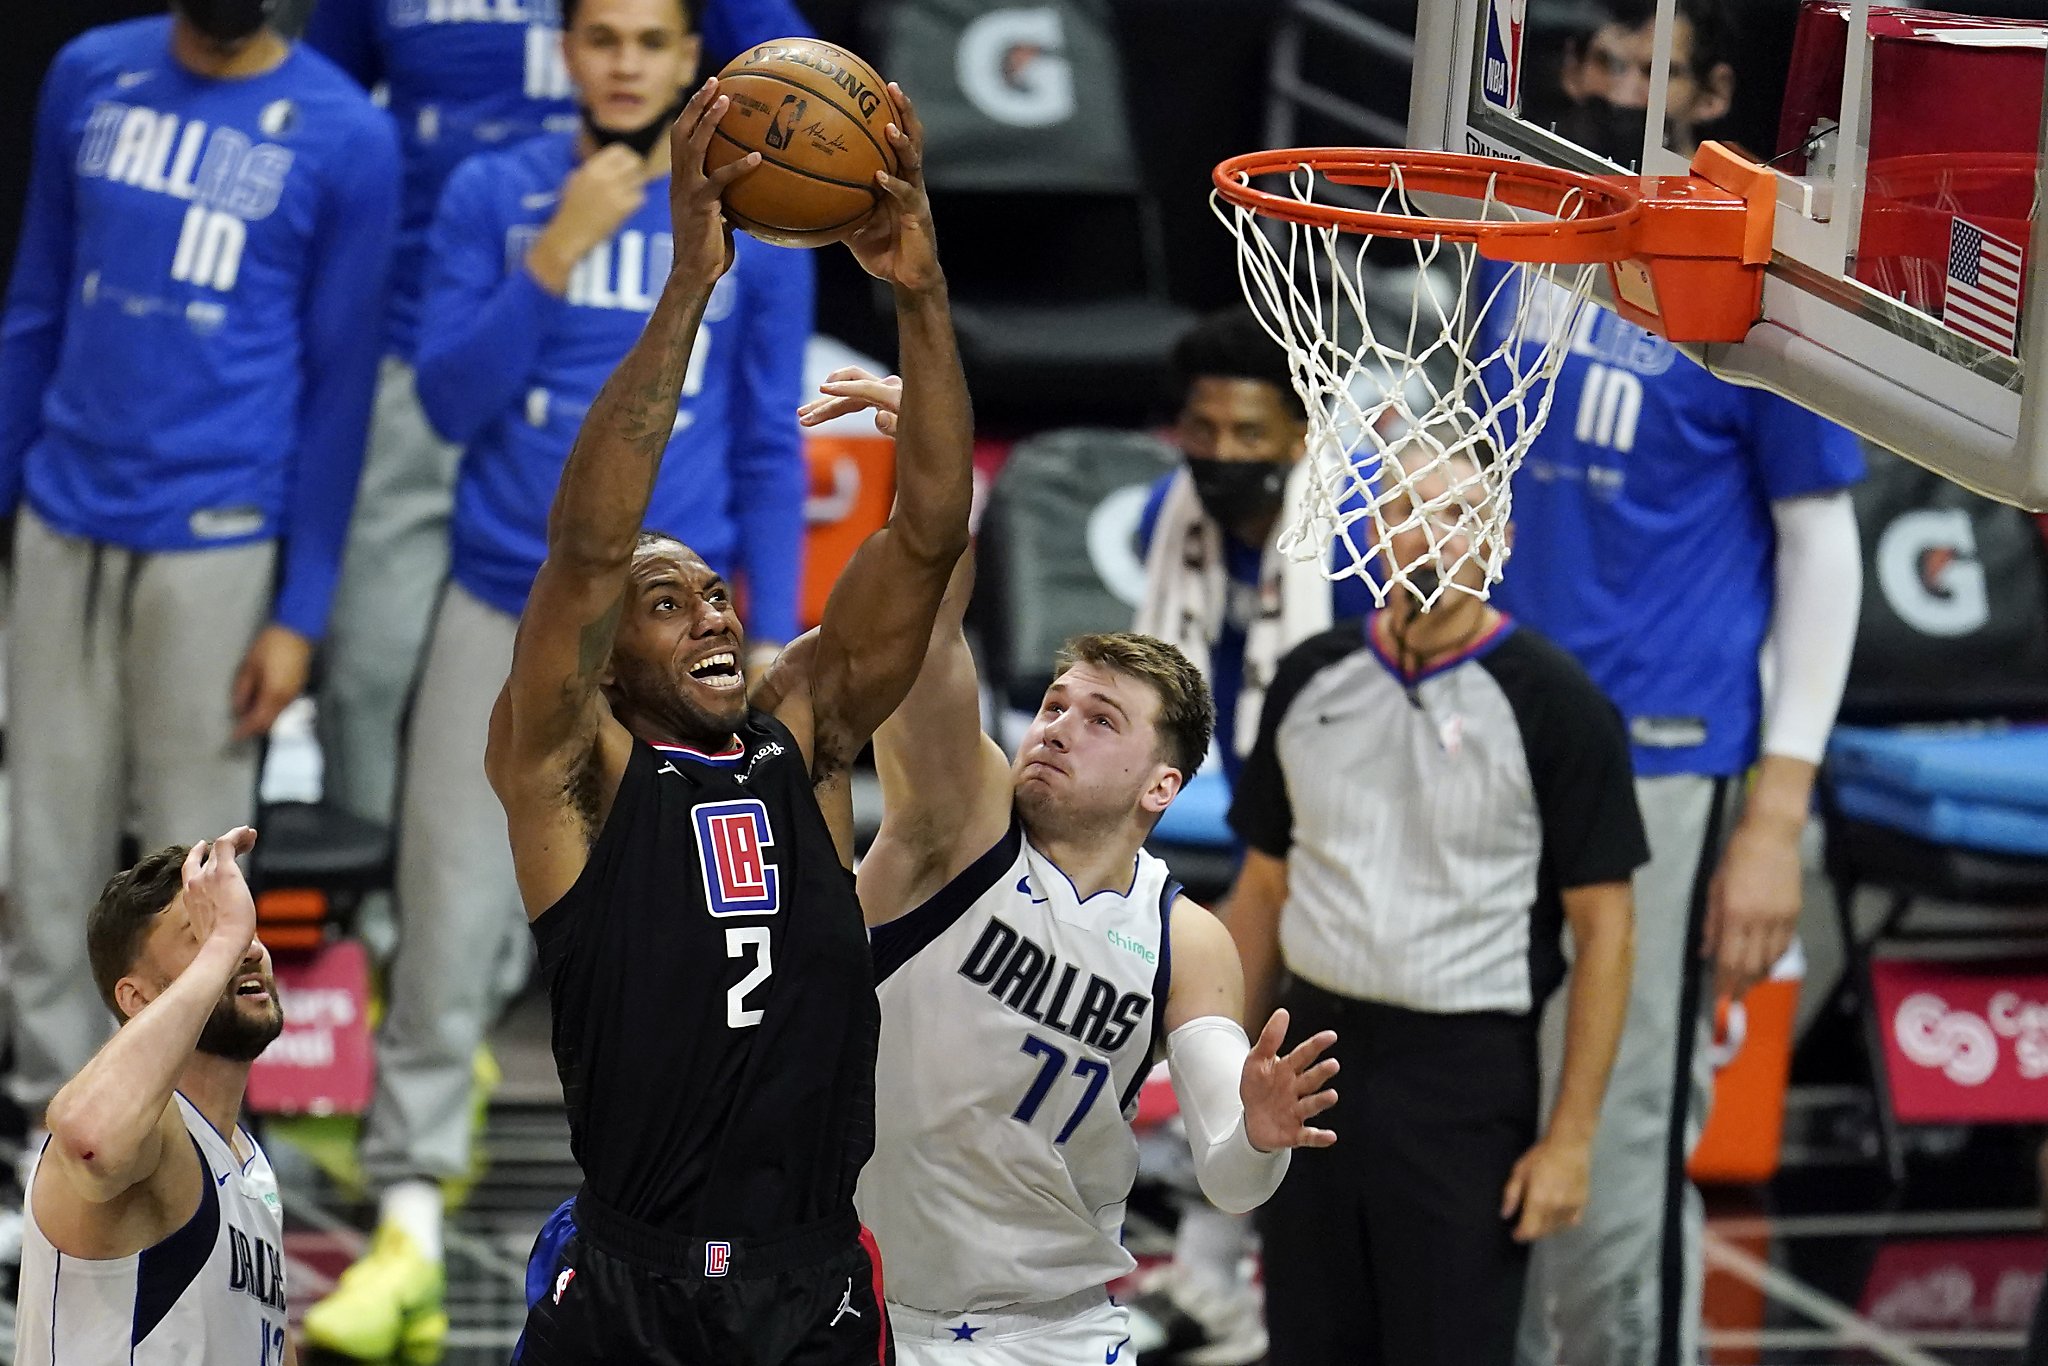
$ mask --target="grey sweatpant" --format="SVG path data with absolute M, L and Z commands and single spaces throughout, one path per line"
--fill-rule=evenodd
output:
M 483 761 L 490 711 L 509 671 L 517 620 L 450 584 L 436 613 L 407 736 L 399 811 L 396 878 L 398 945 L 391 967 L 388 1014 L 378 1041 L 378 1083 L 361 1150 L 365 1173 L 376 1183 L 461 1175 L 469 1168 L 472 1058 L 503 1001 L 504 956 L 529 952 L 526 924 L 511 861 L 505 816 L 484 775 Z
M 1683 1170 L 1705 1124 L 1713 1075 L 1704 1042 L 1712 1005 L 1699 958 L 1707 880 L 1716 866 L 1727 826 L 1729 780 L 1694 775 L 1638 779 L 1636 789 L 1652 857 L 1634 876 L 1635 958 L 1627 1019 L 1603 1105 L 1593 1152 L 1590 1197 L 1583 1223 L 1535 1244 L 1517 1353 L 1519 1366 L 1680 1366 L 1699 1362 L 1702 1279 L 1702 1201 Z M 1545 1115 L 1554 1098 L 1562 1058 L 1567 991 L 1558 991 L 1546 1009 L 1542 1037 Z
M 267 542 L 191 552 L 144 554 L 58 534 L 24 507 L 19 517 L 7 656 L 13 884 L 6 908 L 6 999 L 17 1052 L 8 1092 L 34 1115 L 89 1060 L 113 1027 L 90 974 L 85 939 L 86 916 L 113 871 L 123 833 L 134 833 L 143 850 L 211 838 L 254 818 L 259 745 L 232 741 L 231 685 L 248 647 L 270 616 L 275 545 Z
M 326 796 L 357 816 L 388 826 L 395 818 L 401 726 L 437 601 L 449 567 L 448 531 L 459 448 L 435 434 L 418 402 L 411 365 L 387 357 L 381 370 L 364 467 L 332 612 L 318 714 Z

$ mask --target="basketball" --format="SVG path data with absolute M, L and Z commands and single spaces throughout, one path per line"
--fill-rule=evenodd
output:
M 830 43 L 793 37 L 757 45 L 734 60 L 719 74 L 719 92 L 731 100 L 707 151 L 706 170 L 713 171 L 752 152 L 760 152 L 762 164 L 725 190 L 723 204 L 734 225 L 765 241 L 786 246 L 815 247 L 846 238 L 866 220 L 881 196 L 873 181 L 877 169 L 895 173 L 898 164 L 883 132 L 896 115 L 882 77 L 860 58 Z

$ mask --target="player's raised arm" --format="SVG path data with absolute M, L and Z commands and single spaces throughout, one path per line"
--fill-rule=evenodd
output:
M 898 119 L 887 131 L 898 157 L 900 176 L 876 175 L 885 197 L 877 215 L 849 244 L 865 269 L 893 286 L 902 373 L 902 404 L 896 432 L 897 499 L 888 524 L 864 541 L 837 582 L 825 609 L 809 671 L 810 759 L 814 779 L 821 782 L 843 770 L 909 691 L 923 663 L 945 586 L 967 542 L 971 492 L 972 419 L 923 181 L 921 130 L 909 99 L 891 84 Z
M 250 971 L 256 926 L 254 900 L 235 859 L 253 846 L 257 832 L 242 826 L 213 842 L 193 845 L 182 869 L 184 908 L 201 947 L 184 971 L 152 999 L 140 996 L 126 977 L 118 989 L 127 1022 L 52 1099 L 46 1112 L 51 1139 L 42 1168 L 64 1179 L 38 1195 L 38 1218 L 68 1232 L 92 1224 L 81 1218 L 84 1206 L 109 1205 L 152 1178 L 166 1157 L 166 1135 L 175 1143 L 184 1126 L 172 1106 L 173 1090 L 224 990 L 237 974 Z M 181 1145 L 170 1156 L 183 1165 L 188 1147 Z
M 874 753 L 885 809 L 881 827 L 859 870 L 860 899 L 869 925 L 881 924 L 913 909 L 1004 836 L 1010 817 L 1012 798 L 1008 759 L 982 727 L 978 673 L 961 625 L 975 577 L 972 552 L 961 555 L 938 612 L 921 671 L 902 703 L 874 734 Z
M 552 780 L 561 757 L 587 753 L 607 715 L 599 688 L 624 603 L 626 576 L 663 452 L 669 443 L 693 343 L 712 288 L 732 262 L 731 230 L 723 218 L 719 196 L 727 184 L 759 163 L 755 153 L 708 175 L 703 171 L 705 147 L 728 102 L 717 94 L 715 78 L 694 95 L 671 131 L 671 209 L 674 237 L 673 267 L 642 334 L 604 385 L 581 426 L 564 468 L 548 521 L 548 548 L 519 627 L 510 677 L 493 718 L 486 765 L 501 796 L 536 776 Z
M 921 670 L 903 701 L 874 734 L 874 755 L 885 807 L 881 827 L 858 872 L 862 907 L 869 925 L 882 924 L 914 908 L 1001 837 L 1011 814 L 1012 792 L 1007 757 L 982 727 L 978 673 L 962 627 L 974 584 L 975 564 L 971 549 L 957 561 L 932 628 Z M 816 398 L 799 409 L 800 422 L 809 426 L 872 409 L 877 430 L 893 436 L 901 414 L 901 379 L 849 367 L 831 373 Z M 809 651 L 814 637 L 799 648 Z

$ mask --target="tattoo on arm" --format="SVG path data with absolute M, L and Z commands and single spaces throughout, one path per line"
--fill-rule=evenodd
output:
M 601 671 L 608 660 L 622 614 L 625 599 L 622 593 L 601 617 L 585 625 L 580 635 L 578 662 L 579 674 L 586 679 L 593 678 Z
M 559 482 L 549 520 L 550 554 L 563 542 L 576 546 L 579 556 L 600 561 L 629 553 L 641 526 L 660 462 L 673 433 L 680 397 L 709 289 L 670 279 L 640 338 L 601 388 L 572 445 Z
M 615 417 L 615 429 L 642 457 L 657 457 L 671 440 L 696 334 L 695 322 L 688 326 L 676 328 L 665 342 L 655 375 L 622 395 Z

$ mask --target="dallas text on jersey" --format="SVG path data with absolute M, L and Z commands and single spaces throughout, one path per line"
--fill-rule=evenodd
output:
M 1014 1010 L 1107 1054 L 1118 1049 L 1142 1020 L 1151 998 L 1144 992 L 1119 993 L 1113 983 L 1091 973 L 1070 1020 L 1060 1018 L 1073 994 L 1081 970 L 1052 954 L 999 918 L 992 918 L 957 971 Z M 1045 999 L 1056 973 L 1059 979 L 1048 1003 Z

